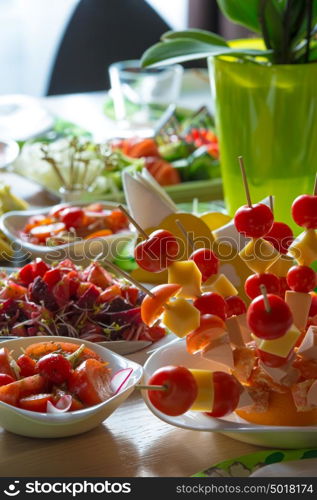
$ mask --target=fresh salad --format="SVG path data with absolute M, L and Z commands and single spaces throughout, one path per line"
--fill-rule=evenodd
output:
M 0 288 L 0 335 L 29 336 L 56 335 L 84 339 L 94 342 L 124 340 L 140 340 L 157 341 L 165 335 L 165 331 L 159 324 L 149 327 L 142 321 L 140 305 L 143 298 L 143 293 L 123 280 L 115 277 L 104 269 L 98 262 L 93 262 L 84 269 L 74 265 L 70 260 L 63 260 L 55 266 L 50 266 L 40 259 L 36 259 L 13 274 L 2 273 Z
M 102 203 L 96 203 L 86 206 L 77 206 L 66 204 L 62 204 L 55 206 L 46 214 L 32 215 L 20 233 L 20 237 L 32 244 L 39 245 L 55 246 L 73 242 L 79 238 L 85 240 L 90 239 L 104 237 L 129 229 L 129 222 L 125 214 L 120 209 L 112 210 L 106 210 Z
M 89 137 L 85 135 L 54 135 L 52 140 L 45 137 L 26 142 L 22 147 L 21 154 L 15 164 L 15 170 L 20 174 L 28 177 L 56 192 L 63 186 L 60 178 L 56 173 L 57 168 L 62 173 L 64 178 L 68 178 L 74 168 L 78 170 L 80 179 L 85 177 L 93 180 L 89 186 L 89 191 L 118 200 L 123 193 L 122 178 L 122 171 L 128 171 L 132 173 L 139 172 L 146 167 L 161 186 L 170 186 L 189 181 L 214 179 L 220 177 L 218 141 L 212 121 L 202 125 L 193 118 L 179 124 L 181 133 L 160 133 L 154 138 L 144 138 L 136 137 L 128 139 L 113 139 L 104 144 L 97 144 Z M 50 161 L 45 160 L 44 149 Z M 51 167 L 54 162 L 55 168 Z
M 26 410 L 54 414 L 76 411 L 99 404 L 114 395 L 111 385 L 111 372 L 107 365 L 95 352 L 84 345 L 65 342 L 44 342 L 32 344 L 14 358 L 12 353 L 5 347 L 0 349 L 0 401 Z

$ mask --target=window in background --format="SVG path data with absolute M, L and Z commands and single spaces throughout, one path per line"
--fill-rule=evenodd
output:
M 80 0 L 0 0 L 0 19 L 1 23 L 0 38 L 0 64 L 2 77 L 0 81 L 0 94 L 22 93 L 37 96 L 41 96 L 45 94 L 49 77 L 56 52 L 64 30 L 71 15 Z M 156 10 L 173 29 L 181 29 L 186 27 L 188 0 L 146 0 Z

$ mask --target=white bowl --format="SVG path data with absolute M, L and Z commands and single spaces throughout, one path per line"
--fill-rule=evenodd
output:
M 142 367 L 138 364 L 123 357 L 103 347 L 88 341 L 66 337 L 50 337 L 27 337 L 1 342 L 0 347 L 6 347 L 10 350 L 14 350 L 13 356 L 18 357 L 21 353 L 21 347 L 24 348 L 31 344 L 51 341 L 61 341 L 74 343 L 79 345 L 84 344 L 88 347 L 93 350 L 105 361 L 109 363 L 109 367 L 113 374 L 122 369 L 131 368 L 133 370 L 125 385 L 121 391 L 104 402 L 82 410 L 58 414 L 51 414 L 41 413 L 25 410 L 0 402 L 0 426 L 13 433 L 29 437 L 44 438 L 54 438 L 70 436 L 80 434 L 90 430 L 96 427 L 113 413 L 127 398 L 133 391 L 135 386 L 140 380 L 142 376 Z
M 74 242 L 51 247 L 32 244 L 26 241 L 20 237 L 20 233 L 26 225 L 29 218 L 34 215 L 48 214 L 52 207 L 47 207 L 43 208 L 21 211 L 10 211 L 1 216 L 0 221 L 0 227 L 3 232 L 14 244 L 15 249 L 24 252 L 24 257 L 32 259 L 39 257 L 49 263 L 69 258 L 76 264 L 81 265 L 85 265 L 91 262 L 97 255 L 102 254 L 103 258 L 112 258 L 116 257 L 121 248 L 134 237 L 134 232 L 127 230 L 104 237 L 89 239 L 79 239 Z M 105 209 L 113 209 L 117 208 L 117 204 L 108 202 L 97 202 L 102 204 Z M 88 203 L 82 203 L 74 202 L 67 205 L 72 206 L 86 206 Z
M 0 169 L 1 169 L 5 168 L 11 164 L 15 161 L 19 154 L 20 149 L 18 143 L 12 139 L 0 137 Z
M 164 414 L 155 408 L 150 402 L 147 395 L 147 391 L 142 391 L 143 398 L 150 409 L 158 418 L 172 425 L 186 429 L 201 431 L 215 432 L 219 432 L 240 441 L 260 446 L 284 448 L 308 448 L 317 446 L 317 426 L 296 427 L 280 426 L 268 426 L 253 424 L 246 421 L 233 414 L 227 417 L 221 418 L 211 418 L 199 412 L 188 412 L 182 415 L 175 417 L 169 416 Z M 168 365 L 180 365 L 192 368 L 213 369 L 212 363 L 197 356 L 193 356 L 186 351 L 186 343 L 183 339 L 157 350 L 149 357 L 144 366 L 144 381 L 146 382 L 158 368 Z M 216 370 L 220 370 L 218 364 Z

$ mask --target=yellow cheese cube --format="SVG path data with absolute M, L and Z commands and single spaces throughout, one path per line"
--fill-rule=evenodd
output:
M 167 328 L 180 338 L 184 337 L 199 327 L 200 323 L 200 311 L 182 297 L 179 297 L 174 300 L 168 303 L 164 311 L 162 318 L 162 322 L 165 326 Z
M 297 341 L 301 334 L 301 332 L 297 329 L 295 325 L 292 326 L 283 336 L 273 340 L 266 340 L 262 339 L 260 342 L 256 342 L 259 349 L 265 352 L 279 356 L 286 359 L 291 350 L 295 345 Z
M 214 398 L 214 393 L 213 374 L 210 370 L 196 369 L 190 369 L 190 370 L 196 381 L 198 388 L 198 393 L 196 398 L 190 410 L 195 411 L 207 412 L 211 412 L 213 408 Z
M 289 256 L 282 254 L 267 268 L 267 273 L 272 273 L 279 277 L 286 277 L 289 270 L 294 264 L 294 258 Z
M 258 273 L 264 273 L 270 265 L 272 265 L 278 258 L 280 254 L 269 242 L 261 238 L 253 239 L 240 251 L 239 255 L 245 263 L 253 272 Z
M 289 254 L 293 256 L 297 261 L 299 265 L 303 265 L 308 266 L 317 259 L 317 232 L 313 229 L 308 229 L 301 234 L 291 245 L 288 250 Z
M 176 261 L 171 264 L 168 268 L 168 283 L 176 283 L 182 286 L 181 290 L 178 293 L 179 296 L 186 298 L 195 298 L 201 294 L 201 282 L 202 278 L 201 273 L 198 268 L 194 261 L 189 260 L 187 261 Z
M 228 278 L 223 274 L 219 274 L 216 278 L 207 285 L 207 282 L 202 285 L 203 290 L 204 292 L 209 291 L 216 292 L 225 297 L 236 295 L 238 295 L 238 291 L 237 290 Z

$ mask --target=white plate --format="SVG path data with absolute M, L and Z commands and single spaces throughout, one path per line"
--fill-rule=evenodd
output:
M 18 143 L 11 139 L 7 138 L 0 137 L 0 169 L 2 169 L 8 166 L 14 162 L 18 156 L 19 154 L 19 148 Z
M 119 355 L 103 347 L 85 340 L 66 337 L 25 337 L 1 343 L 1 347 L 7 347 L 10 351 L 13 350 L 13 356 L 18 357 L 21 351 L 20 347 L 25 348 L 31 344 L 52 341 L 62 342 L 61 341 L 74 343 L 79 345 L 84 344 L 88 347 L 93 350 L 107 363 L 113 374 L 123 369 L 131 368 L 132 372 L 125 385 L 121 391 L 104 402 L 85 409 L 73 412 L 68 412 L 60 414 L 50 414 L 34 412 L 17 408 L 0 401 L 0 425 L 5 429 L 16 434 L 30 437 L 47 438 L 65 437 L 80 434 L 90 430 L 97 426 L 108 417 L 120 406 L 133 391 L 135 386 L 140 380 L 142 376 L 142 367 L 138 364 Z
M 132 341 L 118 340 L 116 341 L 112 341 L 98 342 L 98 344 L 109 349 L 114 352 L 121 355 L 125 355 L 134 353 L 139 351 L 153 344 L 151 341 Z
M 26 224 L 30 216 L 42 214 L 47 215 L 53 207 L 46 207 L 38 209 L 22 211 L 14 211 L 8 212 L 1 217 L 0 222 L 0 228 L 8 238 L 21 248 L 27 258 L 34 259 L 32 258 L 40 257 L 47 262 L 52 263 L 52 262 L 62 260 L 68 257 L 72 259 L 76 265 L 88 265 L 97 255 L 102 254 L 102 258 L 115 258 L 122 247 L 133 238 L 135 233 L 129 230 L 104 237 L 84 240 L 82 239 L 71 243 L 50 247 L 32 244 L 20 238 L 20 233 Z M 105 209 L 113 209 L 117 208 L 117 203 L 101 202 Z M 82 203 L 74 202 L 67 205 L 72 206 L 84 206 L 88 203 Z
M 146 391 L 142 391 L 145 402 L 152 412 L 160 419 L 174 426 L 192 430 L 212 432 L 219 432 L 240 441 L 262 446 L 284 448 L 307 448 L 317 446 L 317 426 L 297 427 L 275 426 L 263 426 L 250 423 L 240 418 L 234 414 L 224 418 L 212 418 L 198 412 L 188 412 L 182 415 L 175 417 L 166 415 L 157 410 L 149 401 Z M 168 365 L 181 365 L 192 368 L 213 369 L 212 365 L 210 361 L 204 360 L 198 356 L 193 356 L 186 351 L 186 342 L 181 340 L 163 347 L 155 351 L 146 362 L 144 366 L 144 379 L 145 383 L 158 368 Z

